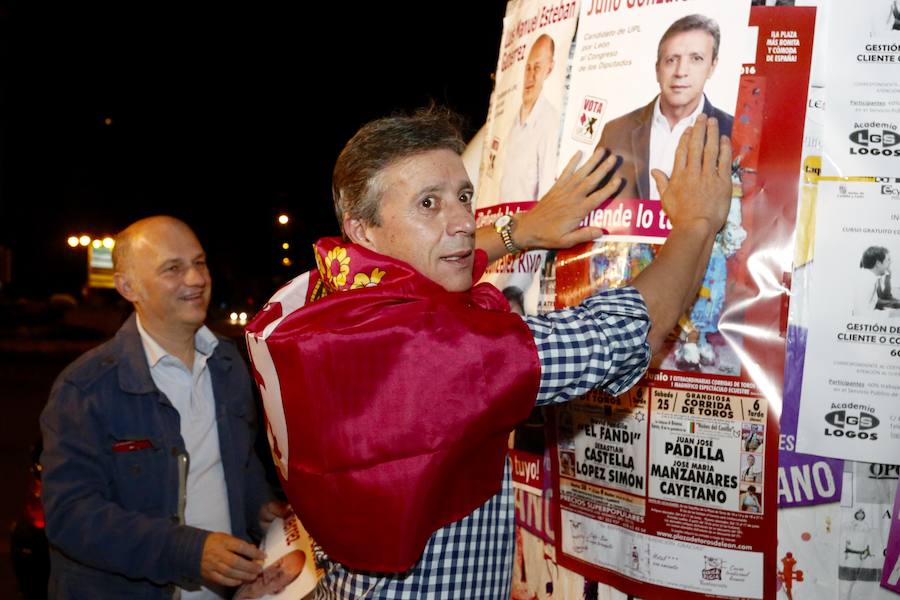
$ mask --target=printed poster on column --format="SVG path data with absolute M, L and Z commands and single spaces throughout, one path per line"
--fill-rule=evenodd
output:
M 679 135 L 701 112 L 718 118 L 723 133 L 730 136 L 742 62 L 745 62 L 749 3 L 744 0 L 692 0 L 674 3 L 661 3 L 632 0 L 586 0 L 582 3 L 579 30 L 573 59 L 570 90 L 560 145 L 560 158 L 567 158 L 580 150 L 586 158 L 599 143 L 624 159 L 617 173 L 623 180 L 623 187 L 616 197 L 589 215 L 590 224 L 608 230 L 607 241 L 638 241 L 662 243 L 671 227 L 660 208 L 659 193 L 649 171 L 656 168 L 670 174 Z M 692 28 L 677 35 L 677 43 L 666 43 L 666 56 L 657 61 L 657 49 L 664 34 L 674 23 L 674 28 Z M 718 45 L 709 34 L 695 28 L 697 24 L 721 32 Z M 689 15 L 696 15 L 695 21 L 678 21 Z
M 570 49 L 578 17 L 578 2 L 574 0 L 513 0 L 508 3 L 504 22 L 494 88 L 488 117 L 476 198 L 476 221 L 479 227 L 493 223 L 499 216 L 526 210 L 541 198 L 555 182 L 558 145 L 564 98 L 565 79 Z M 508 256 L 489 266 L 483 279 L 494 284 L 507 296 L 514 310 L 531 314 L 537 312 L 539 289 L 535 284 L 545 256 L 543 251 L 531 251 Z
M 840 458 L 897 463 L 900 444 L 900 389 L 895 384 L 900 352 L 900 330 L 891 275 L 891 249 L 897 246 L 898 213 L 900 152 L 900 81 L 896 76 L 900 54 L 900 22 L 896 21 L 897 2 L 870 0 L 858 3 L 834 3 L 830 5 L 826 125 L 823 172 L 831 181 L 820 181 L 816 217 L 816 241 L 810 294 L 829 301 L 811 303 L 810 327 L 801 400 L 798 446 L 801 451 Z M 820 296 L 835 288 L 836 296 Z
M 556 410 L 554 466 L 559 488 L 558 563 L 646 600 L 670 598 L 676 588 L 680 598 L 709 597 L 771 598 L 776 595 L 777 565 L 776 547 L 778 420 L 781 406 L 791 253 L 796 216 L 805 108 L 815 20 L 815 8 L 757 7 L 749 15 L 756 50 L 742 67 L 732 130 L 734 195 L 729 223 L 719 235 L 698 298 L 654 360 L 645 379 L 619 399 L 594 394 Z M 557 305 L 573 304 L 595 290 L 624 285 L 654 258 L 655 244 L 599 241 L 586 250 L 557 259 L 555 273 Z M 679 3 L 685 12 L 700 3 Z
M 897 177 L 900 164 L 900 79 L 896 76 L 900 65 L 900 4 L 892 0 L 859 0 L 851 2 L 832 1 L 829 8 L 829 41 L 826 59 L 826 101 L 828 106 L 826 125 L 824 175 L 849 177 L 862 176 Z
M 821 172 L 824 126 L 824 79 L 817 71 L 823 71 L 825 11 L 821 5 L 817 11 L 813 62 L 807 104 L 793 271 L 790 284 L 791 296 L 789 308 L 778 464 L 778 505 L 777 598 L 783 600 L 810 598 L 838 600 L 839 547 L 841 527 L 841 500 L 844 465 L 842 460 L 804 454 L 796 452 L 797 422 L 808 329 L 809 296 L 808 285 L 813 250 L 814 214 L 818 178 Z
M 891 257 L 900 255 L 900 203 L 892 191 L 894 184 L 869 181 L 823 181 L 819 181 L 816 214 L 816 237 L 810 287 L 810 297 L 828 300 L 810 303 L 810 321 L 802 387 L 797 447 L 803 453 L 864 461 L 899 463 L 900 455 L 900 299 L 900 291 L 891 280 Z

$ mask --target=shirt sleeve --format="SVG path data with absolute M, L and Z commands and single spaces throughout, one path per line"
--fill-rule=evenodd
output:
M 541 365 L 541 380 L 536 405 L 542 405 L 569 401 L 597 388 L 615 396 L 623 393 L 636 383 L 646 371 L 651 353 L 647 338 L 651 323 L 643 298 L 635 288 L 628 286 L 593 295 L 576 307 L 523 318 L 534 336 Z

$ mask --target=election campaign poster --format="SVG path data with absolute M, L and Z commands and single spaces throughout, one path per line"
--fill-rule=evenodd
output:
M 731 136 L 734 147 L 732 222 L 720 235 L 698 299 L 643 381 L 627 394 L 617 398 L 594 394 L 555 410 L 555 475 L 558 481 L 557 557 L 559 564 L 642 599 L 667 598 L 677 589 L 680 597 L 774 598 L 780 570 L 775 539 L 778 485 L 778 422 L 781 402 L 792 244 L 796 218 L 805 108 L 816 11 L 810 8 L 754 8 L 749 20 L 756 39 L 754 58 L 743 64 Z M 655 245 L 601 240 L 588 249 L 558 253 L 553 278 L 557 307 L 572 304 L 595 290 L 625 285 L 653 260 Z
M 826 81 L 826 100 L 828 107 L 826 118 L 824 175 L 848 177 L 863 176 L 897 177 L 900 161 L 900 79 L 895 75 L 900 64 L 900 5 L 893 0 L 862 0 L 854 2 L 830 2 Z
M 560 156 L 566 158 L 580 150 L 586 158 L 598 144 L 623 158 L 617 173 L 624 181 L 619 194 L 588 216 L 590 224 L 608 230 L 605 241 L 640 241 L 660 243 L 671 227 L 661 210 L 658 190 L 650 171 L 656 168 L 670 175 L 679 135 L 701 112 L 718 118 L 724 134 L 730 135 L 742 64 L 747 61 L 749 3 L 745 0 L 691 0 L 687 2 L 669 3 L 602 0 L 585 0 L 582 6 L 572 65 L 571 85 L 561 139 Z
M 297 517 L 293 513 L 285 518 L 276 518 L 270 525 L 259 547 L 267 554 L 263 567 L 263 571 L 255 581 L 241 585 L 235 593 L 234 600 L 296 600 L 304 597 L 312 591 L 324 573 L 323 569 L 318 566 L 316 556 L 320 551 Z
M 564 101 L 565 81 L 570 49 L 578 18 L 578 0 L 516 0 L 508 3 L 504 22 L 494 88 L 485 130 L 476 198 L 476 221 L 479 226 L 491 224 L 502 215 L 512 214 L 530 208 L 551 188 L 556 179 L 559 135 Z M 534 283 L 543 264 L 545 253 L 540 250 L 510 255 L 490 265 L 483 279 L 492 283 L 502 290 L 517 311 L 532 314 L 537 312 L 538 290 Z

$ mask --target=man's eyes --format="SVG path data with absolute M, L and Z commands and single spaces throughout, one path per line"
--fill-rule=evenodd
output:
M 179 273 L 185 269 L 185 265 L 181 264 L 172 264 L 164 267 L 163 272 L 168 273 L 174 274 Z M 207 264 L 206 260 L 197 260 L 192 263 L 192 266 L 200 270 L 204 270 L 207 269 Z
M 419 202 L 419 206 L 426 209 L 430 209 L 438 207 L 440 203 L 439 197 L 433 196 L 428 196 L 423 198 Z M 472 191 L 465 191 L 460 193 L 457 199 L 461 202 L 467 204 L 472 203 L 474 192 Z

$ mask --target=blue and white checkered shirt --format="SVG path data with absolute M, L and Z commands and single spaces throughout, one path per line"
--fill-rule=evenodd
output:
M 393 600 L 431 599 L 476 599 L 509 600 L 514 548 L 514 504 L 508 460 L 500 492 L 471 514 L 436 531 L 429 540 L 418 563 L 408 573 L 388 575 L 350 570 L 320 555 L 316 559 L 324 565 L 325 573 L 315 591 L 315 600 L 359 598 Z M 570 401 L 595 388 L 600 388 L 612 394 L 620 394 L 637 382 L 645 371 L 650 359 L 650 350 L 646 340 L 650 325 L 647 309 L 639 293 L 632 286 L 597 293 L 577 307 L 524 318 L 535 339 L 541 366 L 540 386 L 536 405 Z

